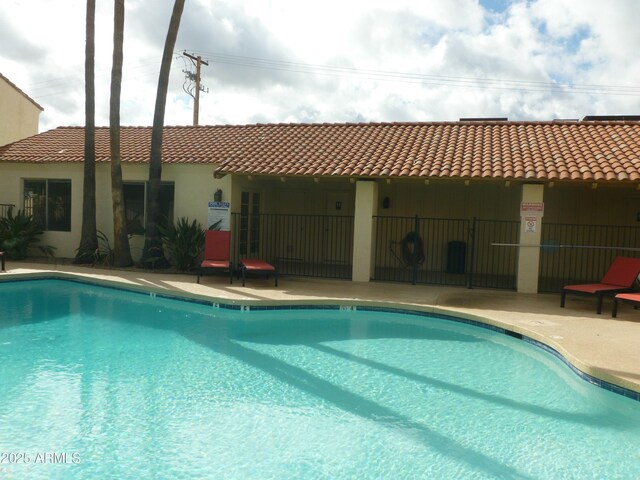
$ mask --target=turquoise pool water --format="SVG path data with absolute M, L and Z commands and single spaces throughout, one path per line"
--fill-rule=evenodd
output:
M 91 478 L 369 479 L 452 478 L 580 479 L 640 478 L 640 403 L 585 383 L 557 358 L 522 341 L 484 329 L 445 320 L 382 312 L 303 310 L 240 312 L 59 280 L 0 282 L 0 478 L 58 479 Z

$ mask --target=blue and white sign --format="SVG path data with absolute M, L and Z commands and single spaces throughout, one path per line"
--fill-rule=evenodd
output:
M 207 229 L 219 230 L 226 231 L 230 231 L 230 202 L 216 202 L 212 201 L 208 203 L 208 216 Z

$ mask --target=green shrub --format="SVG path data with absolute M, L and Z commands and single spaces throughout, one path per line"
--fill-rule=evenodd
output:
M 205 233 L 200 224 L 196 220 L 190 221 L 187 217 L 182 217 L 173 225 L 169 225 L 166 227 L 159 227 L 162 235 L 163 247 L 165 252 L 168 256 L 171 263 L 174 264 L 179 271 L 188 271 L 197 267 L 202 257 L 204 246 Z
M 37 245 L 40 241 L 40 237 L 44 232 L 32 217 L 19 210 L 15 216 L 10 209 L 8 216 L 0 219 L 0 249 L 6 252 L 7 257 L 16 260 L 26 259 L 29 249 L 37 248 L 43 254 L 47 256 L 53 256 L 54 247 Z

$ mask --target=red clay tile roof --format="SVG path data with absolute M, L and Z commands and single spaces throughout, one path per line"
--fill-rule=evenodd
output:
M 265 124 L 236 126 L 164 127 L 163 162 L 168 163 L 216 164 L 218 173 L 289 176 L 422 177 L 485 178 L 541 180 L 640 181 L 640 122 L 566 122 L 470 122 L 335 124 Z M 82 162 L 84 132 L 83 127 L 61 127 L 0 148 L 0 162 Z M 137 163 L 146 162 L 149 156 L 151 127 L 121 127 L 122 162 Z M 97 161 L 109 161 L 109 129 L 104 127 L 96 131 Z

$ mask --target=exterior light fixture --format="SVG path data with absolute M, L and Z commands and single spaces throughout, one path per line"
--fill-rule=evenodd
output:
M 218 188 L 214 194 L 214 201 L 217 202 L 222 202 L 222 190 Z

